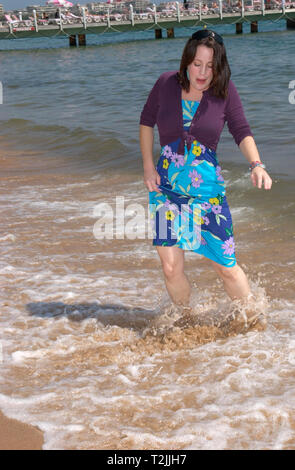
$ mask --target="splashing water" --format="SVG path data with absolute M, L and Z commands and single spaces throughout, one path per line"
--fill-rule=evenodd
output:
M 266 316 L 269 305 L 269 301 L 266 295 L 264 288 L 258 286 L 257 283 L 250 281 L 252 290 L 247 299 L 243 300 L 236 299 L 232 301 L 225 299 L 214 300 L 208 291 L 203 291 L 203 295 L 207 301 L 201 304 L 199 292 L 196 288 L 192 289 L 189 306 L 185 307 L 178 305 L 171 301 L 167 292 L 162 293 L 162 296 L 156 309 L 157 314 L 151 321 L 149 326 L 143 330 L 142 338 L 149 336 L 160 337 L 163 341 L 168 342 L 168 338 L 184 337 L 184 341 L 180 343 L 186 342 L 187 347 L 190 343 L 187 337 L 191 338 L 194 344 L 201 344 L 221 338 L 232 336 L 249 331 L 262 331 L 266 329 L 267 325 Z

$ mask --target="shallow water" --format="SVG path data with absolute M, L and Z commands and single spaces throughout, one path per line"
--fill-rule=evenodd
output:
M 132 214 L 131 202 L 139 202 L 147 210 L 147 191 L 143 183 L 138 140 L 138 118 L 145 96 L 160 71 L 175 69 L 185 38 L 175 38 L 173 50 L 170 41 L 132 41 L 74 50 L 58 47 L 46 50 L 6 51 L 1 53 L 2 73 L 10 72 L 0 116 L 1 122 L 0 190 L 1 200 L 0 264 L 1 346 L 0 407 L 7 415 L 38 426 L 45 432 L 45 449 L 295 449 L 294 395 L 295 373 L 294 268 L 294 105 L 288 103 L 288 82 L 295 78 L 294 67 L 289 59 L 295 34 L 289 30 L 242 36 L 225 35 L 234 79 L 243 101 L 263 161 L 267 162 L 273 181 L 272 191 L 254 188 L 250 181 L 246 163 L 226 128 L 217 150 L 227 187 L 227 195 L 233 217 L 237 259 L 249 278 L 253 296 L 251 309 L 265 314 L 268 326 L 260 331 L 227 321 L 234 307 L 207 261 L 195 253 L 185 252 L 185 268 L 193 289 L 192 314 L 184 321 L 179 310 L 171 304 L 166 291 L 158 255 L 149 238 L 96 239 L 93 232 L 99 203 L 107 202 L 115 209 L 116 196 L 124 197 L 127 220 Z M 43 74 L 31 72 L 35 60 Z M 250 61 L 246 52 L 251 45 L 253 54 Z M 264 67 L 258 65 L 263 53 Z M 275 54 L 276 77 L 273 72 Z

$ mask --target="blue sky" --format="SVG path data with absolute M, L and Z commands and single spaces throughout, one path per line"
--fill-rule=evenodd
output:
M 20 0 L 0 0 L 0 4 L 2 4 L 4 6 L 5 10 L 11 10 L 19 8 L 23 9 L 24 8 L 29 5 L 46 5 L 46 0 Z
M 5 10 L 9 10 L 18 9 L 18 8 L 22 9 L 29 5 L 46 5 L 46 0 L 0 0 L 0 4 L 4 5 Z M 72 3 L 78 3 L 82 4 L 87 3 L 87 0 L 78 2 L 78 0 L 72 0 Z

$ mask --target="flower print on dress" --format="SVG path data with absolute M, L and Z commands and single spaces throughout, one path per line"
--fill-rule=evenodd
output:
M 203 181 L 202 176 L 202 175 L 195 170 L 193 170 L 189 172 L 189 177 L 191 178 L 192 186 L 195 186 L 193 187 L 198 188 Z
M 205 202 L 201 204 L 201 208 L 207 211 L 208 210 L 211 208 L 211 204 L 207 202 Z
M 169 167 L 169 162 L 166 157 L 163 161 L 163 168 L 166 169 Z
M 204 155 L 206 148 L 203 144 L 199 144 L 202 152 Z
M 164 204 L 165 207 L 172 211 L 176 211 L 174 212 L 178 213 L 178 208 L 176 204 L 172 203 L 170 203 L 172 202 L 168 199 L 167 198 Z
M 193 145 L 192 153 L 196 156 L 200 156 L 202 152 L 202 150 L 200 146 L 196 144 L 195 143 L 197 141 L 194 141 L 194 147 Z
M 171 156 L 171 160 L 178 169 L 179 167 L 180 166 L 184 166 L 184 156 L 175 152 L 173 152 Z
M 209 224 L 209 218 L 207 216 L 203 216 L 201 219 L 201 223 L 207 225 Z
M 213 205 L 212 208 L 212 212 L 215 214 L 220 214 L 222 209 L 221 205 Z
M 167 145 L 163 147 L 162 151 L 164 156 L 167 157 L 171 157 L 172 154 L 172 150 L 170 146 L 168 145 Z
M 166 211 L 165 215 L 167 220 L 174 220 L 175 216 L 174 212 L 171 210 L 167 210 L 169 211 Z
M 216 167 L 216 175 L 218 180 L 224 182 L 224 179 L 222 175 L 221 174 L 221 168 L 218 164 Z
M 223 253 L 227 255 L 232 255 L 234 253 L 235 249 L 235 245 L 233 237 L 232 236 L 222 244 L 222 247 L 224 251 Z
M 216 196 L 215 198 L 211 198 L 209 199 L 209 203 L 213 205 L 217 205 L 219 204 L 219 200 Z

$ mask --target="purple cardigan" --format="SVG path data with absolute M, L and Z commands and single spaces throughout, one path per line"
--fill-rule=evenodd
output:
M 155 83 L 149 95 L 141 113 L 140 120 L 140 124 L 154 128 L 153 127 L 157 124 L 161 146 L 167 145 L 181 137 L 180 145 L 178 151 L 180 154 L 184 154 L 184 144 L 187 143 L 188 150 L 193 140 L 197 140 L 202 144 L 215 151 L 217 147 L 225 122 L 227 121 L 228 128 L 238 146 L 244 137 L 253 135 L 244 113 L 242 103 L 236 88 L 232 80 L 229 81 L 228 94 L 226 99 L 218 98 L 213 95 L 210 87 L 204 91 L 201 100 L 191 124 L 189 132 L 183 130 L 182 102 L 181 101 L 181 86 L 178 81 L 176 75 L 177 71 L 169 71 L 161 74 Z

